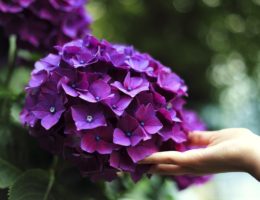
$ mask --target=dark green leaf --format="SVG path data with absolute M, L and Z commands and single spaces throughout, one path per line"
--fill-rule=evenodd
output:
M 0 158 L 0 187 L 1 189 L 6 188 L 12 185 L 16 179 L 21 173 L 21 171 L 10 163 Z
M 51 193 L 51 190 L 54 179 L 54 177 L 52 174 L 40 169 L 33 169 L 35 170 L 31 170 L 27 171 L 18 178 L 14 184 L 10 189 L 9 194 L 9 200 L 54 200 L 54 198 Z

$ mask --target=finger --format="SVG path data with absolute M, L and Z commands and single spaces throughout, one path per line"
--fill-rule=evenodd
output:
M 181 152 L 173 151 L 166 151 L 162 152 L 159 152 L 155 153 L 148 157 L 143 160 L 139 161 L 138 164 L 178 164 L 178 160 L 179 162 L 182 158 L 183 157 Z
M 189 141 L 191 145 L 205 146 L 209 145 L 212 141 L 213 136 L 215 136 L 220 131 L 192 131 L 194 132 L 190 132 L 188 138 L 189 136 Z
M 183 167 L 177 165 L 165 164 L 157 164 L 159 165 L 154 165 L 149 171 L 148 173 L 151 174 L 169 175 L 180 175 L 187 174 L 188 172 L 188 170 Z
M 155 153 L 144 159 L 138 162 L 138 164 L 171 164 L 187 166 L 196 164 L 201 163 L 206 163 L 211 160 L 212 160 L 212 157 L 216 157 L 214 155 L 215 153 L 214 148 L 205 148 L 201 149 L 197 149 L 189 150 L 185 152 L 169 151 L 159 152 Z

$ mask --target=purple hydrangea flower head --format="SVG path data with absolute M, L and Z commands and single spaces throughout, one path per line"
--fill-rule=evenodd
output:
M 132 47 L 112 44 L 104 40 L 99 40 L 91 35 L 87 36 L 56 47 L 56 51 L 37 61 L 31 75 L 31 79 L 26 89 L 27 94 L 25 104 L 20 116 L 21 122 L 29 127 L 31 135 L 37 138 L 43 147 L 53 153 L 59 154 L 76 165 L 84 176 L 88 176 L 93 180 L 103 179 L 110 181 L 117 177 L 117 172 L 121 171 L 130 173 L 133 180 L 137 181 L 148 171 L 150 166 L 141 166 L 136 163 L 155 152 L 172 150 L 183 151 L 191 149 L 188 142 L 188 133 L 192 130 L 205 130 L 205 125 L 194 112 L 185 110 L 185 98 L 187 94 L 187 87 L 182 79 L 168 68 L 147 54 L 139 52 Z M 64 1 L 53 0 L 52 3 L 57 9 L 68 10 L 67 6 L 73 5 L 77 6 L 76 1 Z M 199 178 L 192 178 L 184 177 L 187 179 L 176 180 L 183 188 L 188 184 L 198 182 Z M 59 7 L 65 5 L 64 9 Z
M 89 28 L 91 21 L 90 15 L 86 12 L 85 7 L 87 0 L 12 0 L 8 1 L 4 0 L 0 2 L 0 26 L 2 26 L 7 36 L 13 34 L 17 36 L 19 48 L 36 50 L 42 52 L 49 50 L 55 45 L 61 44 L 85 35 L 90 32 Z

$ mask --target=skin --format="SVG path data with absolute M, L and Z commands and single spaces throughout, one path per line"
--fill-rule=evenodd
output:
M 149 173 L 153 174 L 170 175 L 203 175 L 227 172 L 248 172 L 260 182 L 260 137 L 248 130 L 248 129 L 237 128 L 235 129 L 226 129 L 218 131 L 197 131 L 189 133 L 189 140 L 191 145 L 198 146 L 205 146 L 207 148 L 195 149 L 184 152 L 168 151 L 155 153 L 139 162 L 141 164 L 154 164 Z

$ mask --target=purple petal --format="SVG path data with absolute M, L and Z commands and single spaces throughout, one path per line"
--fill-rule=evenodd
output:
M 172 139 L 177 143 L 181 143 L 186 142 L 188 138 L 185 132 L 182 131 L 178 125 L 175 125 L 172 130 L 173 132 L 173 134 Z
M 131 142 L 131 146 L 133 146 L 137 145 L 140 141 L 144 139 L 146 135 L 144 133 L 140 127 L 138 127 L 132 134 L 131 138 L 130 136 Z
M 130 72 L 128 72 L 124 80 L 124 82 L 123 84 L 117 81 L 113 82 L 115 83 L 110 84 L 115 87 L 124 93 L 132 97 L 134 97 L 139 93 L 143 91 L 149 90 L 149 83 L 147 80 L 140 77 L 132 77 L 130 76 Z
M 112 144 L 104 141 L 102 140 L 98 142 L 97 147 L 97 152 L 101 154 L 111 154 L 114 149 L 115 149 L 115 145 Z
M 129 155 L 133 161 L 135 163 L 136 163 L 141 160 L 150 155 L 153 153 L 157 152 L 158 150 L 156 146 L 152 140 L 148 140 L 148 141 L 143 142 L 136 146 L 132 147 L 128 147 L 127 150 L 127 151 Z
M 118 127 L 122 130 L 126 132 L 132 132 L 139 126 L 138 122 L 135 118 L 130 115 L 126 114 L 128 115 L 123 116 L 119 121 L 118 123 Z
M 77 130 L 91 129 L 96 128 L 102 126 L 107 126 L 105 118 L 100 107 L 91 105 L 92 106 L 86 107 L 88 106 L 77 105 L 79 106 L 74 106 L 71 108 L 72 112 L 72 116 L 74 121 L 77 128 Z
M 105 82 L 101 80 L 98 80 L 94 82 L 94 83 L 90 85 L 89 90 L 95 97 L 99 97 L 98 98 L 103 100 L 104 99 L 108 96 L 110 95 L 111 91 L 111 89 L 109 85 Z
M 122 151 L 113 151 L 110 157 L 109 163 L 110 161 L 110 166 L 120 170 L 129 171 L 134 171 L 135 166 L 134 165 L 134 164 L 127 154 L 126 152 Z
M 128 88 L 126 87 L 130 86 L 131 82 L 131 79 L 130 72 L 128 72 L 125 78 L 123 83 L 123 87 Z
M 144 128 L 148 133 L 153 134 L 157 133 L 163 126 L 159 119 L 158 119 L 155 117 L 151 117 L 151 118 L 144 122 Z
M 158 132 L 161 137 L 162 137 L 163 141 L 166 141 L 173 137 L 173 132 L 172 128 L 174 127 L 171 126 L 166 126 Z
M 50 54 L 48 55 L 44 58 L 40 59 L 42 60 L 36 62 L 35 64 L 35 68 L 33 72 L 36 73 L 43 70 L 46 70 L 47 72 L 52 71 L 59 66 L 61 58 L 60 56 L 54 54 Z
M 143 84 L 147 82 L 145 79 L 138 77 L 132 77 L 130 80 L 130 81 L 127 86 L 125 84 L 125 88 L 131 87 L 131 88 L 135 89 L 142 86 Z
M 65 93 L 73 97 L 77 97 L 78 95 L 77 91 L 71 87 L 65 84 L 62 84 L 62 88 L 64 89 Z
M 82 139 L 81 142 L 81 149 L 89 153 L 92 153 L 96 151 L 97 149 L 97 142 L 94 137 L 90 134 L 85 134 Z
M 51 113 L 49 111 L 45 111 L 45 109 L 41 110 L 43 111 L 32 111 L 32 112 L 35 116 L 36 118 L 41 119 L 45 117 Z
M 93 95 L 93 94 L 89 92 L 83 93 L 80 92 L 79 95 L 80 98 L 88 102 L 92 103 L 96 103 L 97 101 Z
M 104 103 L 107 104 L 116 115 L 121 116 L 124 112 L 124 110 L 128 107 L 132 100 L 132 98 L 128 96 L 123 95 L 119 95 L 119 93 L 117 92 L 115 93 L 113 93 L 113 97 L 110 98 L 105 100 Z
M 47 77 L 47 72 L 45 71 L 40 71 L 36 73 L 33 73 L 29 82 L 29 86 L 32 87 L 38 87 L 44 83 L 46 81 Z
M 47 130 L 48 130 L 56 124 L 59 120 L 61 116 L 64 111 L 64 110 L 57 112 L 54 114 L 50 114 L 45 117 L 41 120 L 41 125 Z
M 182 95 L 186 93 L 187 89 L 185 85 L 183 80 L 177 75 L 175 73 L 169 72 L 161 71 L 158 77 L 158 78 L 157 82 L 160 87 L 164 89 L 175 93 L 180 94 Z
M 129 137 L 127 137 L 123 131 L 117 128 L 114 130 L 113 137 L 113 143 L 124 146 L 129 146 L 131 145 L 131 141 Z
M 138 109 L 135 114 L 136 118 L 140 121 L 145 121 L 149 119 L 149 118 L 154 116 L 155 114 L 154 110 L 150 102 L 147 106 L 141 105 Z
M 145 59 L 140 56 L 141 57 L 133 57 L 128 61 L 125 63 L 129 64 L 130 67 L 136 71 L 141 72 L 142 72 L 146 71 L 149 64 L 149 61 L 146 59 Z

